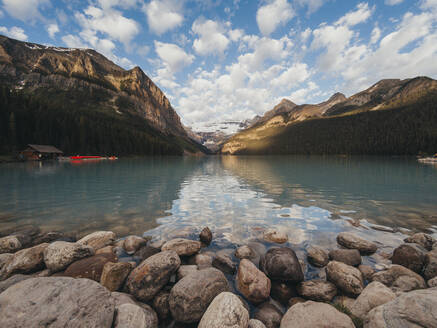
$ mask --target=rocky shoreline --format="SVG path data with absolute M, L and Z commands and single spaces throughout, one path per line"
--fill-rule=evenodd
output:
M 112 231 L 97 231 L 77 240 L 58 232 L 21 231 L 0 239 L 0 323 L 6 327 L 193 327 L 207 328 L 232 327 L 236 328 L 349 327 L 437 327 L 437 241 L 430 235 L 423 233 L 412 234 L 390 254 L 380 252 L 377 258 L 382 261 L 372 266 L 362 264 L 364 260 L 382 248 L 381 241 L 369 241 L 352 232 L 341 232 L 336 236 L 337 247 L 328 251 L 316 245 L 307 246 L 303 257 L 285 244 L 289 238 L 285 233 L 272 229 L 264 230 L 261 240 L 255 240 L 226 249 L 216 250 L 209 246 L 215 237 L 207 226 L 190 238 L 183 236 L 165 240 L 131 235 L 119 240 Z M 318 274 L 309 280 L 306 273 L 316 269 Z

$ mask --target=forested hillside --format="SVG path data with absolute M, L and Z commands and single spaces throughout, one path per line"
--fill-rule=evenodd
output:
M 130 155 L 182 155 L 185 149 L 190 149 L 194 152 L 198 151 L 198 145 L 191 144 L 178 136 L 164 134 L 149 125 L 146 120 L 130 114 L 126 109 L 121 115 L 104 107 L 94 107 L 87 104 L 89 98 L 93 97 L 92 105 L 98 102 L 99 97 L 106 97 L 105 92 L 100 93 L 95 89 L 91 95 L 78 91 L 67 92 L 63 91 L 50 92 L 41 90 L 31 93 L 19 90 L 12 91 L 3 85 L 0 89 L 0 153 L 4 154 L 11 153 L 21 150 L 29 143 L 38 144 L 51 144 L 63 150 L 65 154 Z

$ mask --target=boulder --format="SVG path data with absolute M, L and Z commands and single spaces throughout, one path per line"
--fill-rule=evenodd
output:
M 225 273 L 230 274 L 234 274 L 236 270 L 236 263 L 233 261 L 231 256 L 232 250 L 228 251 L 229 250 L 220 250 L 216 255 L 212 262 L 213 267 L 214 267 L 220 270 Z
M 13 254 L 11 253 L 2 253 L 4 254 L 0 254 L 0 272 L 1 272 L 3 268 L 6 264 L 10 262 L 10 261 L 13 257 Z
M 28 279 L 12 286 L 0 294 L 0 317 L 2 326 L 10 328 L 29 327 L 83 327 L 108 328 L 112 327 L 114 312 L 114 302 L 109 291 L 98 283 L 88 279 L 76 279 L 64 277 L 44 277 Z
M 161 252 L 150 257 L 145 260 L 134 269 L 132 270 L 127 279 L 126 284 L 126 288 L 129 293 L 135 296 L 138 300 L 146 302 L 152 300 L 160 289 L 169 282 L 171 275 L 177 271 L 181 263 L 180 259 L 176 252 L 172 250 Z
M 318 302 L 308 301 L 306 302 L 297 304 L 288 309 L 281 322 L 280 328 L 293 328 L 297 327 L 302 328 L 324 328 L 328 327 L 345 328 L 355 328 L 355 326 L 350 318 L 345 314 L 340 312 L 332 306 L 328 304 Z
M 423 275 L 426 280 L 429 280 L 437 276 L 437 251 L 435 250 L 428 252 L 425 256 L 425 262 L 424 266 Z
M 427 281 L 427 284 L 429 288 L 437 287 L 437 277 L 434 277 L 434 278 Z
M 327 252 L 323 249 L 317 246 L 312 246 L 308 248 L 307 253 L 308 261 L 313 265 L 317 267 L 323 267 L 327 265 L 329 261 L 329 257 Z
M 44 254 L 44 261 L 48 269 L 54 272 L 60 271 L 65 269 L 69 265 L 73 262 L 90 256 L 94 255 L 94 249 L 90 246 L 74 243 L 61 241 L 57 241 L 52 243 L 45 249 Z
M 177 321 L 185 323 L 191 323 L 199 321 L 213 299 L 222 292 L 229 291 L 229 287 L 228 282 L 222 272 L 214 268 L 205 268 L 189 275 L 177 282 L 171 290 L 169 298 L 169 302 L 170 310 L 174 319 Z
M 424 248 L 417 244 L 403 244 L 396 248 L 393 253 L 392 259 L 392 263 L 395 264 L 401 265 L 417 273 L 421 273 L 425 263 L 425 256 L 426 252 Z
M 147 245 L 142 247 L 134 253 L 134 256 L 141 259 L 141 261 L 143 261 L 152 256 L 160 252 L 161 251 L 160 248 L 158 248 L 151 246 Z
M 45 265 L 43 255 L 45 250 L 49 244 L 45 243 L 33 247 L 20 250 L 13 254 L 13 255 L 0 271 L 0 280 L 8 279 L 11 275 L 19 273 L 32 273 L 43 269 Z
M 359 265 L 358 268 L 362 274 L 364 279 L 368 281 L 371 281 L 371 278 L 375 271 L 371 266 L 367 265 Z
M 287 305 L 290 299 L 291 298 L 297 296 L 297 293 L 295 285 L 287 283 L 276 281 L 272 281 L 271 284 L 271 297 L 275 300 L 281 303 Z
M 116 251 L 114 246 L 106 246 L 102 248 L 97 250 L 96 252 L 95 250 L 95 255 L 104 254 L 109 254 L 111 253 L 116 254 Z
M 375 253 L 377 249 L 377 245 L 374 243 L 364 239 L 352 233 L 348 232 L 341 232 L 337 237 L 337 242 L 342 246 L 351 249 L 355 249 L 359 250 L 361 254 L 370 254 Z
M 253 318 L 258 320 L 262 322 L 266 327 L 267 328 L 275 328 L 279 327 L 283 314 L 277 307 L 270 303 L 267 302 L 262 304 L 255 310 Z
M 238 248 L 237 249 L 235 252 L 235 256 L 240 259 L 250 259 L 255 258 L 257 257 L 257 253 L 248 246 L 247 245 L 243 245 Z
M 340 305 L 343 307 L 347 308 L 349 310 L 352 308 L 355 302 L 355 299 L 347 296 L 341 295 L 340 296 L 336 296 L 333 300 L 333 304 Z
M 76 242 L 77 243 L 90 246 L 95 250 L 102 248 L 111 244 L 115 241 L 116 237 L 115 233 L 114 233 L 110 231 L 98 231 L 85 236 Z
M 271 283 L 269 278 L 261 271 L 250 261 L 246 259 L 242 259 L 240 262 L 237 274 L 236 280 L 236 284 L 238 291 L 242 294 L 251 302 L 256 304 L 261 302 L 269 298 L 271 287 Z
M 71 239 L 74 239 L 64 235 L 64 233 L 56 231 L 48 231 L 50 232 L 39 233 L 33 240 L 31 244 L 36 245 L 44 243 L 49 243 L 60 240 L 63 241 L 74 241 L 72 242 L 76 241 Z
M 295 304 L 302 303 L 306 302 L 307 300 L 301 297 L 292 297 L 288 302 L 288 308 L 289 308 L 295 305 Z
M 421 276 L 414 272 L 402 266 L 398 265 L 392 265 L 386 270 L 375 273 L 372 277 L 372 281 L 376 281 L 380 282 L 389 287 L 396 292 L 406 292 L 417 289 L 422 289 L 427 287 L 424 280 Z
M 126 237 L 125 241 L 124 239 L 123 247 L 126 252 L 131 255 L 132 254 L 134 254 L 138 249 L 147 244 L 147 241 L 143 238 L 138 236 L 132 235 L 127 237 Z
M 337 249 L 335 250 L 331 250 L 329 253 L 329 258 L 334 261 L 342 262 L 348 265 L 355 266 L 357 266 L 361 264 L 361 257 L 360 252 L 356 249 Z
M 424 233 L 417 233 L 403 240 L 407 243 L 413 243 L 421 245 L 424 248 L 429 251 L 431 251 L 434 243 L 437 241 L 436 239 L 429 235 Z
M 115 263 L 111 262 L 107 262 L 103 267 L 100 279 L 100 283 L 112 292 L 117 291 L 121 289 L 127 277 L 132 269 L 132 265 L 130 263 L 124 262 Z
M 76 278 L 85 278 L 100 282 L 100 280 L 104 266 L 109 262 L 117 262 L 117 257 L 113 254 L 106 253 L 104 254 L 96 255 L 86 258 L 74 262 L 68 266 L 64 273 L 65 276 Z
M 261 260 L 260 265 L 265 273 L 270 279 L 275 280 L 287 282 L 292 282 L 297 283 L 304 280 L 304 277 L 301 265 L 294 251 L 291 248 L 284 247 L 280 248 L 270 248 Z
M 266 328 L 266 326 L 260 321 L 256 319 L 250 319 L 248 324 L 248 328 Z
M 133 304 L 126 303 L 116 307 L 116 313 L 113 328 L 127 328 L 125 327 L 134 328 L 145 328 L 143 327 L 152 328 L 158 328 L 158 319 L 156 314 L 149 306 L 149 310 L 144 309 L 144 308 L 137 305 Z
M 437 327 L 437 289 L 431 288 L 432 289 L 417 290 L 402 294 L 393 300 L 371 310 L 365 318 L 364 327 L 375 328 L 398 327 L 412 328 L 421 327 Z
M 198 271 L 198 269 L 197 265 L 181 265 L 178 270 L 177 273 L 177 279 L 179 280 L 192 273 Z
M 170 313 L 169 300 L 170 292 L 161 290 L 155 297 L 153 300 L 153 307 L 157 314 L 160 320 L 165 320 L 170 317 Z
M 336 285 L 342 291 L 347 294 L 356 296 L 360 294 L 364 288 L 364 284 L 362 275 L 360 271 L 356 268 L 343 263 L 335 261 L 330 261 L 326 267 L 327 279 Z
M 366 316 L 369 311 L 376 307 L 391 301 L 396 298 L 396 294 L 392 290 L 381 283 L 376 281 L 372 282 L 365 287 L 363 291 L 358 297 L 351 308 L 351 313 L 355 316 L 362 319 Z
M 195 255 L 191 258 L 189 263 L 197 265 L 198 269 L 202 269 L 204 268 L 211 267 L 212 265 L 213 260 L 213 256 L 206 254 L 201 253 Z
M 163 251 L 173 250 L 180 256 L 189 256 L 195 254 L 199 252 L 201 248 L 201 244 L 199 241 L 195 241 L 181 238 L 177 238 L 169 241 L 164 244 L 161 249 Z
M 282 243 L 286 243 L 288 240 L 288 235 L 284 232 L 273 229 L 269 229 L 265 231 L 263 235 L 263 239 L 268 242 L 282 244 Z
M 317 280 L 308 280 L 310 281 L 305 281 L 298 284 L 297 289 L 298 294 L 304 298 L 314 301 L 320 301 L 329 302 L 337 295 L 337 290 L 336 286 L 332 283 L 327 281 Z
M 12 236 L 8 236 L 1 238 L 0 239 L 0 254 L 7 253 L 14 253 L 19 250 L 23 248 L 24 246 L 22 242 L 23 241 L 21 236 L 17 235 L 10 235 Z
M 132 295 L 126 293 L 120 292 L 111 292 L 111 296 L 114 300 L 115 307 L 119 306 L 120 305 L 128 303 L 130 304 L 134 304 L 138 305 L 135 299 Z
M 248 328 L 249 316 L 248 310 L 244 306 L 239 297 L 229 292 L 223 292 L 216 296 L 210 304 L 201 319 L 198 328 Z
M 200 241 L 207 245 L 209 245 L 211 243 L 212 239 L 212 233 L 209 227 L 205 227 L 201 232 L 199 236 Z
M 1 293 L 5 290 L 11 286 L 24 280 L 34 278 L 34 277 L 30 275 L 16 274 L 5 280 L 0 282 L 0 293 Z

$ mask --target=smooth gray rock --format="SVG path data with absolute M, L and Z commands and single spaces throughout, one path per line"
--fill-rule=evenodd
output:
M 2 253 L 4 254 L 0 254 L 0 272 L 1 272 L 4 266 L 13 258 L 13 254 L 11 253 Z
M 279 327 L 283 314 L 276 306 L 268 302 L 261 304 L 255 311 L 253 318 L 258 320 L 262 322 L 266 327 L 267 328 L 275 328 Z
M 91 246 L 95 251 L 111 244 L 115 241 L 116 237 L 115 233 L 114 233 L 110 231 L 98 231 L 85 236 L 76 242 L 85 245 Z
M 72 263 L 80 259 L 94 255 L 94 249 L 89 246 L 76 243 L 67 242 L 61 241 L 57 241 L 50 244 L 44 251 L 44 261 L 48 269 L 54 272 L 63 270 Z
M 205 268 L 189 275 L 177 282 L 171 290 L 169 298 L 169 302 L 170 310 L 174 319 L 177 321 L 185 323 L 191 323 L 199 321 L 213 299 L 219 294 L 229 290 L 228 282 L 224 275 L 221 271 L 214 268 Z
M 117 291 L 121 289 L 127 277 L 132 269 L 132 265 L 130 263 L 124 262 L 112 263 L 114 262 L 107 262 L 103 267 L 102 273 L 100 279 L 100 283 L 112 292 Z
M 0 272 L 0 280 L 8 279 L 11 275 L 19 273 L 23 274 L 36 272 L 43 269 L 45 265 L 43 257 L 44 250 L 46 249 L 49 244 L 45 243 L 29 248 L 23 249 L 13 254 L 12 258 L 5 264 Z
M 226 250 L 221 250 L 217 252 L 215 257 L 212 262 L 213 267 L 214 267 L 220 270 L 225 273 L 230 274 L 234 274 L 236 271 L 236 263 L 232 260 L 231 253 L 234 251 L 230 250 L 228 250 L 224 249 Z
M 16 235 L 10 235 L 12 236 L 8 236 L 0 238 L 0 254 L 7 253 L 14 253 L 19 250 L 23 248 L 23 244 L 21 239 L 20 236 Z
M 308 280 L 310 281 L 305 281 L 298 284 L 297 289 L 299 295 L 306 299 L 314 301 L 323 301 L 328 302 L 332 300 L 337 294 L 337 290 L 336 286 L 332 283 L 327 281 L 317 280 Z
M 247 310 L 244 306 L 239 297 L 229 292 L 223 292 L 216 296 L 210 304 L 201 319 L 198 328 L 247 328 L 249 321 L 249 314 Z
M 424 248 L 429 251 L 431 251 L 433 245 L 437 240 L 435 239 L 430 235 L 423 233 L 417 233 L 403 240 L 407 243 L 415 243 L 420 245 Z
M 125 241 L 124 239 L 123 247 L 126 252 L 131 255 L 132 254 L 134 254 L 138 249 L 147 244 L 147 240 L 141 237 L 133 235 L 126 237 Z
M 199 235 L 199 237 L 200 241 L 207 245 L 209 245 L 211 242 L 213 237 L 212 234 L 211 229 L 210 231 L 209 227 L 205 227 L 201 232 Z
M 265 231 L 263 235 L 263 239 L 268 242 L 281 244 L 287 242 L 288 240 L 288 235 L 284 232 L 280 231 L 270 228 Z
M 246 299 L 255 304 L 260 303 L 264 301 L 269 298 L 271 287 L 271 283 L 270 279 L 251 262 L 247 259 L 242 259 L 240 262 L 237 274 L 236 280 L 236 284 L 238 291 L 244 295 Z
M 385 328 L 390 327 L 415 328 L 422 327 L 433 328 L 437 327 L 437 288 L 429 288 L 431 289 L 417 290 L 402 294 L 390 302 L 386 303 L 371 310 L 365 318 L 364 328 Z
M 248 324 L 248 328 L 266 328 L 266 326 L 260 321 L 256 319 L 250 319 Z
M 137 250 L 134 254 L 135 257 L 139 258 L 143 261 L 152 256 L 158 253 L 160 253 L 160 248 L 158 248 L 148 245 L 146 245 Z
M 161 290 L 155 297 L 153 300 L 153 307 L 156 312 L 157 313 L 160 320 L 164 320 L 170 317 L 170 313 L 169 300 L 170 292 Z
M 424 280 L 421 276 L 405 267 L 398 265 L 392 265 L 386 270 L 375 273 L 372 277 L 372 281 L 376 281 L 380 282 L 389 287 L 395 292 L 406 292 L 417 289 L 421 289 L 426 288 L 426 284 Z
M 419 274 L 421 273 L 423 268 L 425 264 L 425 258 L 426 250 L 418 244 L 403 244 L 396 248 L 393 253 L 392 259 L 392 263 L 395 264 L 401 265 Z
M 256 252 L 246 245 L 244 245 L 237 248 L 237 250 L 235 252 L 235 256 L 240 259 L 249 259 L 257 257 L 257 256 Z
M 355 249 L 359 250 L 361 254 L 370 254 L 375 253 L 377 249 L 377 245 L 374 243 L 360 237 L 350 232 L 341 232 L 337 237 L 337 242 L 342 246 L 351 249 Z
M 138 300 L 146 302 L 152 300 L 160 289 L 169 282 L 171 275 L 177 271 L 181 263 L 179 256 L 174 250 L 160 252 L 150 257 L 145 260 L 133 270 L 132 270 L 127 279 L 126 284 L 126 288 L 129 293 L 135 296 Z
M 133 304 L 126 303 L 116 307 L 116 313 L 113 328 L 158 328 L 158 319 L 156 314 L 151 308 L 147 310 L 137 305 Z
M 323 267 L 327 265 L 329 261 L 329 257 L 327 252 L 323 249 L 321 247 L 315 246 L 310 246 L 307 251 L 307 255 L 309 262 L 313 265 L 317 267 Z
M 198 269 L 204 269 L 202 268 L 212 267 L 212 264 L 214 256 L 209 254 L 199 253 L 190 258 L 189 264 L 196 265 L 197 265 Z
M 360 294 L 364 288 L 364 284 L 362 275 L 360 271 L 356 268 L 348 265 L 341 262 L 332 261 L 326 266 L 327 279 L 336 285 L 342 291 L 347 294 L 356 296 Z
M 429 280 L 437 276 L 437 251 L 435 250 L 428 252 L 425 256 L 425 260 L 423 272 L 423 276 L 425 280 Z
M 429 288 L 437 287 L 437 277 L 434 277 L 434 278 L 427 281 L 427 284 Z
M 332 302 L 335 304 L 345 307 L 350 310 L 353 306 L 355 302 L 355 299 L 347 296 L 341 295 L 335 297 Z
M 371 281 L 371 278 L 375 272 L 375 271 L 371 266 L 367 265 L 359 265 L 358 268 L 362 274 L 364 279 L 368 281 Z
M 169 241 L 164 244 L 161 249 L 162 251 L 173 250 L 180 256 L 189 256 L 195 254 L 199 252 L 201 248 L 201 243 L 198 241 L 190 240 L 182 238 L 177 238 Z
M 364 318 L 367 313 L 376 307 L 391 301 L 396 298 L 396 294 L 392 290 L 381 283 L 375 281 L 367 285 L 363 291 L 358 297 L 354 303 L 351 309 L 352 314 L 359 318 Z
M 5 290 L 11 286 L 24 280 L 33 278 L 35 278 L 31 275 L 16 274 L 5 280 L 0 282 L 0 293 L 1 293 Z
M 336 250 L 331 250 L 329 253 L 329 258 L 334 261 L 342 262 L 348 265 L 355 266 L 356 266 L 360 265 L 362 260 L 361 257 L 359 250 L 355 249 L 334 249 Z
M 181 265 L 178 270 L 177 272 L 177 276 L 178 280 L 180 280 L 186 276 L 193 273 L 194 272 L 198 271 L 198 269 L 197 265 Z
M 301 265 L 295 253 L 291 248 L 285 247 L 279 248 L 273 248 L 269 249 L 260 262 L 260 266 L 264 272 L 270 279 L 274 280 L 298 283 L 299 282 L 304 280 L 304 277 Z
M 350 318 L 345 314 L 340 312 L 332 306 L 328 304 L 310 301 L 303 303 L 299 303 L 291 307 L 286 313 L 282 319 L 280 326 L 280 328 L 325 328 L 329 327 L 342 328 L 355 328 L 355 326 Z
M 103 328 L 112 326 L 114 311 L 114 302 L 109 291 L 98 283 L 87 279 L 77 279 L 62 277 L 45 277 L 28 279 L 12 286 L 0 294 L 0 310 L 1 326 L 10 328 L 33 327 L 88 327 Z

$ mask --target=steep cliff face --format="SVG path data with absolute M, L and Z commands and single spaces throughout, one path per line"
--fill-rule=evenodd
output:
M 430 106 L 437 100 L 437 81 L 426 77 L 418 77 L 413 79 L 401 80 L 382 80 L 369 88 L 348 98 L 338 92 L 325 102 L 314 105 L 299 105 L 285 111 L 270 111 L 254 125 L 230 138 L 222 147 L 221 152 L 227 154 L 308 153 L 325 154 L 361 153 L 378 153 L 383 146 L 387 154 L 403 154 L 400 144 L 406 142 L 404 136 L 413 133 L 418 141 L 411 141 L 404 153 L 410 153 L 430 148 L 430 141 L 436 138 L 434 131 L 437 125 L 432 119 L 428 122 L 426 117 L 431 118 L 435 114 Z M 353 135 L 355 144 L 350 141 L 350 147 L 342 142 Z M 386 127 L 380 127 L 382 118 L 389 121 Z M 381 145 L 378 139 L 387 141 L 387 144 Z M 391 131 L 386 130 L 392 123 L 393 127 Z M 390 141 L 394 150 L 390 153 Z M 370 135 L 373 128 L 375 135 Z M 364 146 L 360 148 L 360 140 Z M 340 141 L 338 137 L 345 139 Z M 371 148 L 372 143 L 375 148 Z
M 138 66 L 130 70 L 125 70 L 92 49 L 74 49 L 42 46 L 37 44 L 21 42 L 0 35 L 0 77 L 3 83 L 7 83 L 16 89 L 20 89 L 32 92 L 43 89 L 49 92 L 57 90 L 67 91 L 72 90 L 104 90 L 107 96 L 98 100 L 99 105 L 113 108 L 114 112 L 121 113 L 128 110 L 130 114 L 134 114 L 146 119 L 152 126 L 163 132 L 185 137 L 187 136 L 179 117 L 164 94 Z M 97 102 L 93 98 L 89 102 Z

